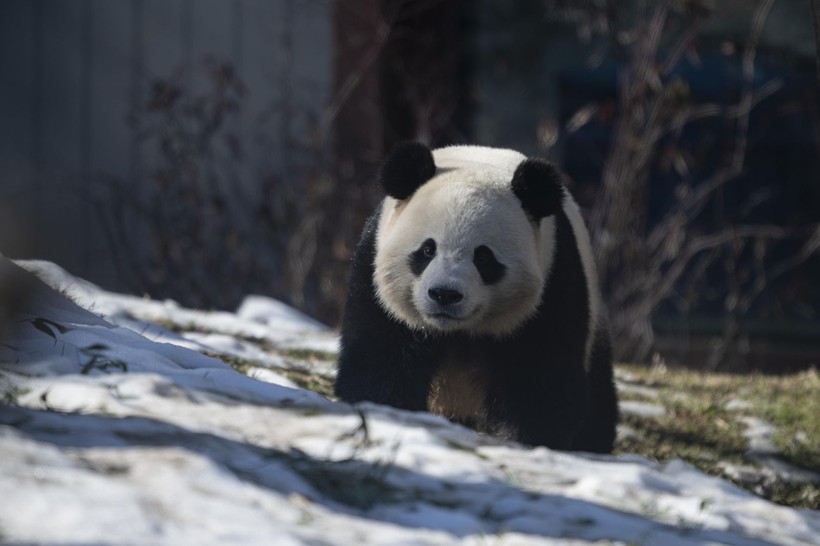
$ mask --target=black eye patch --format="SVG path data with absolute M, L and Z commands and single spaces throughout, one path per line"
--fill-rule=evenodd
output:
M 435 256 L 436 252 L 436 242 L 432 239 L 426 239 L 419 248 L 410 254 L 409 259 L 409 266 L 412 273 L 416 276 L 420 276 Z
M 497 260 L 491 249 L 484 245 L 475 248 L 474 253 L 473 262 L 485 284 L 490 285 L 497 283 L 502 279 L 507 268 Z

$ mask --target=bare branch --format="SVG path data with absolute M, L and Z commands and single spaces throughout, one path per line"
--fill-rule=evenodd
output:
M 658 134 L 653 136 L 656 140 L 669 133 L 677 131 L 693 121 L 721 115 L 728 119 L 738 118 L 749 115 L 752 110 L 761 102 L 772 95 L 783 86 L 783 82 L 777 78 L 765 83 L 756 90 L 751 91 L 748 102 L 726 107 L 712 103 L 693 106 L 683 108 L 675 114 L 670 122 L 658 130 Z
M 752 107 L 752 89 L 754 77 L 754 61 L 761 34 L 774 0 L 762 0 L 758 5 L 753 18 L 752 29 L 746 44 L 743 57 L 742 67 L 744 79 L 744 90 L 739 107 L 744 114 L 739 117 L 736 142 L 732 163 L 733 169 L 741 169 L 744 161 L 747 147 L 749 115 Z
M 340 87 L 339 90 L 331 100 L 324 112 L 322 127 L 326 130 L 333 124 L 345 104 L 363 80 L 363 76 L 372 69 L 389 38 L 391 31 L 391 24 L 383 20 L 375 33 L 375 39 L 359 62 L 355 70 L 350 73 Z
M 732 241 L 750 238 L 761 238 L 773 240 L 780 240 L 788 238 L 795 238 L 799 236 L 792 230 L 778 226 L 770 225 L 740 225 L 717 232 L 693 238 L 686 246 L 682 253 L 675 259 L 656 287 L 647 298 L 652 309 L 667 296 L 683 273 L 686 267 L 693 257 L 701 252 L 724 245 Z
M 680 221 L 680 214 L 684 215 L 687 222 L 699 214 L 711 195 L 724 184 L 742 173 L 747 145 L 749 116 L 753 108 L 761 101 L 775 92 L 782 86 L 782 82 L 774 80 L 768 82 L 755 92 L 752 86 L 754 77 L 754 60 L 762 29 L 774 0 L 762 0 L 756 9 L 753 19 L 753 27 L 745 49 L 743 62 L 744 88 L 740 103 L 727 109 L 725 114 L 729 118 L 737 118 L 736 142 L 731 163 L 725 168 L 721 169 L 704 182 L 677 208 L 669 213 L 653 230 L 648 239 L 650 248 L 654 253 L 661 246 L 674 221 Z M 691 121 L 712 115 L 720 110 L 716 105 L 705 105 L 682 115 L 673 125 L 684 125 Z
M 703 19 L 698 19 L 687 28 L 676 44 L 670 51 L 662 63 L 660 70 L 661 74 L 667 75 L 671 72 L 694 42 L 701 31 L 703 26 Z

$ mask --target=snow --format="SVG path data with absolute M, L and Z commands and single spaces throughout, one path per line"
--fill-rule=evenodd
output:
M 723 407 L 728 411 L 740 412 L 750 410 L 755 406 L 750 402 L 751 401 L 734 398 L 727 402 Z
M 20 263 L 52 286 L 29 280 L 30 275 L 0 256 L 0 285 L 29 286 L 27 303 L 0 343 L 0 472 L 0 537 L 6 543 L 91 544 L 387 544 L 620 544 L 675 545 L 712 544 L 818 544 L 820 513 L 774 505 L 677 460 L 661 465 L 636 456 L 596 456 L 527 448 L 485 437 L 429 414 L 407 412 L 367 403 L 352 407 L 299 388 L 282 372 L 305 368 L 332 379 L 331 355 L 339 342 L 330 330 L 276 301 L 250 296 L 237 313 L 188 310 L 176 304 L 110 293 L 45 262 Z M 248 362 L 245 376 L 211 355 Z M 295 347 L 316 353 L 300 360 L 290 353 Z
M 787 462 L 781 455 L 779 450 L 774 442 L 774 436 L 777 430 L 772 424 L 758 418 L 750 416 L 740 416 L 736 419 L 747 427 L 744 434 L 748 441 L 749 450 L 744 454 L 746 459 L 757 463 L 763 470 L 763 474 L 770 474 L 788 482 L 797 483 L 820 483 L 820 475 L 813 471 L 795 466 Z M 743 469 L 735 469 L 737 473 Z
M 279 302 L 262 296 L 249 296 L 240 307 L 241 313 L 213 312 L 185 309 L 172 300 L 160 301 L 107 292 L 84 280 L 73 277 L 61 268 L 47 262 L 37 261 L 25 261 L 20 264 L 80 306 L 105 317 L 108 322 L 137 330 L 152 327 L 151 322 L 160 321 L 180 325 L 192 330 L 221 333 L 239 337 L 264 340 L 281 347 L 304 348 L 334 352 L 338 347 L 338 339 L 325 327 L 295 310 L 285 311 L 286 307 Z M 142 320 L 133 320 L 139 316 Z
M 619 405 L 622 413 L 647 418 L 661 417 L 665 416 L 667 412 L 665 407 L 663 405 L 637 401 L 621 401 Z
M 618 391 L 621 393 L 638 395 L 645 398 L 658 399 L 660 395 L 658 389 L 629 383 L 630 380 L 635 381 L 631 374 L 621 372 L 617 374 L 619 379 L 621 380 L 618 384 Z

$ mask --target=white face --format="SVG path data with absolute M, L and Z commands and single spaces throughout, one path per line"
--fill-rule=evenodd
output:
M 535 312 L 539 304 L 551 255 L 551 230 L 535 224 L 527 217 L 518 199 L 511 190 L 508 173 L 485 168 L 480 170 L 446 169 L 422 186 L 406 202 L 387 198 L 383 205 L 379 229 L 375 267 L 377 294 L 381 304 L 390 314 L 413 329 L 435 332 L 460 332 L 498 336 L 510 333 Z M 541 221 L 552 226 L 551 218 Z

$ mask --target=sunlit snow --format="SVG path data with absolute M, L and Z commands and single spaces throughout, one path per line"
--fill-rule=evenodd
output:
M 605 457 L 556 452 L 494 441 L 434 416 L 365 404 L 353 408 L 299 387 L 281 372 L 312 367 L 316 374 L 332 379 L 333 367 L 327 356 L 337 349 L 336 335 L 315 321 L 278 302 L 257 296 L 249 297 L 236 313 L 194 311 L 173 303 L 109 293 L 44 261 L 19 264 L 42 278 L 51 288 L 0 256 L 0 284 L 29 292 L 23 310 L 8 324 L 0 348 L 0 541 L 11 544 L 341 544 L 571 544 L 602 543 L 672 545 L 697 544 L 816 544 L 820 535 L 820 514 L 774 505 L 676 460 L 663 466 L 636 456 Z M 230 358 L 244 363 L 247 376 L 221 361 Z M 293 349 L 312 351 L 316 356 L 298 361 Z

